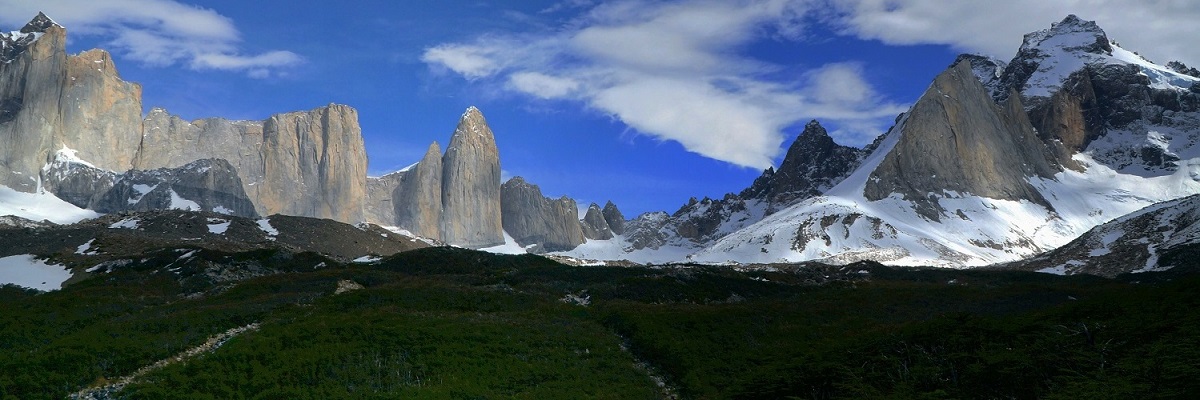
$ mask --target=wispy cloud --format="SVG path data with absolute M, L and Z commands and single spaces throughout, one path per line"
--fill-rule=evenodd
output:
M 804 33 L 803 19 L 809 11 L 807 1 L 767 0 L 658 2 L 630 0 L 591 5 L 588 1 L 569 1 L 546 12 L 584 7 L 584 11 L 553 33 L 538 37 L 492 32 L 468 42 L 440 44 L 427 49 L 421 59 L 436 70 L 451 71 L 469 80 L 492 84 L 509 91 L 541 99 L 573 101 L 611 115 L 642 134 L 682 144 L 686 149 L 704 156 L 747 167 L 766 168 L 781 151 L 782 129 L 808 118 L 822 118 L 878 127 L 880 132 L 903 107 L 883 101 L 861 76 L 861 69 L 850 65 L 832 65 L 786 82 L 766 78 L 781 68 L 743 53 L 743 47 L 762 39 L 799 39 Z
M 283 69 L 302 63 L 303 57 L 287 50 L 273 50 L 258 54 L 243 54 L 240 50 L 241 36 L 232 20 L 212 10 L 193 6 L 170 0 L 0 0 L 0 8 L 5 12 L 0 17 L 0 22 L 10 26 L 20 26 L 41 10 L 76 34 L 97 36 L 106 41 L 108 46 L 123 56 L 151 66 L 181 65 L 198 70 L 218 70 L 244 72 L 253 77 L 268 77 Z
M 946 44 L 963 51 L 977 52 L 1005 59 L 1012 56 L 1019 47 L 1023 34 L 1046 28 L 1070 14 L 1076 14 L 1084 19 L 1097 21 L 1110 37 L 1160 63 L 1177 59 L 1192 63 L 1200 63 L 1200 46 L 1195 46 L 1195 21 L 1200 20 L 1200 2 L 1163 0 L 1132 1 L 1124 0 L 1068 0 L 1054 1 L 1034 0 L 986 1 L 907 0 L 902 2 L 883 0 L 840 0 L 830 2 L 830 9 L 836 10 L 832 19 L 847 34 L 867 39 L 876 39 L 888 44 Z

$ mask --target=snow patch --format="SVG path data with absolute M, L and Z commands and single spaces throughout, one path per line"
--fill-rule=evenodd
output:
M 32 193 L 19 192 L 0 184 L 0 215 L 11 215 L 35 221 L 48 220 L 57 224 L 71 224 L 87 219 L 99 217 L 101 214 L 81 208 L 62 200 L 50 193 L 43 191 Z
M 375 263 L 381 260 L 383 258 L 376 256 L 369 255 L 365 255 L 355 259 L 351 262 L 358 263 Z
M 114 223 L 109 225 L 108 229 L 139 229 L 140 219 L 130 217 Z
M 134 184 L 131 188 L 136 192 L 135 196 L 131 197 L 127 200 L 128 204 L 134 205 L 139 203 L 145 195 L 151 192 L 158 187 L 158 185 Z
M 32 255 L 14 255 L 0 258 L 0 284 L 10 284 L 42 291 L 51 291 L 61 289 L 63 283 L 71 277 L 72 273 L 62 265 L 48 264 Z
M 256 223 L 260 229 L 268 235 L 268 239 L 273 241 L 279 233 L 270 223 L 269 218 L 263 218 L 256 221 Z
M 91 250 L 92 246 L 96 239 L 93 238 L 87 242 L 77 247 L 75 254 L 82 255 L 87 255 L 89 256 L 99 254 L 95 251 Z
M 503 233 L 504 240 L 504 244 L 486 248 L 478 249 L 481 251 L 497 254 L 509 254 L 511 255 L 524 254 L 528 253 L 527 248 L 520 246 L 505 230 Z
M 217 218 L 208 218 L 208 222 L 207 226 L 210 233 L 220 235 L 224 234 L 227 231 L 231 224 L 231 221 Z
M 171 200 L 169 208 L 172 209 L 188 211 L 202 211 L 202 208 L 195 202 L 181 197 L 171 188 L 169 192 Z

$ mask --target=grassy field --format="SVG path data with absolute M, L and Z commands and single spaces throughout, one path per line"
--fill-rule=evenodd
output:
M 232 283 L 216 283 L 152 262 L 91 277 L 60 291 L 40 294 L 9 287 L 0 290 L 0 399 L 60 399 L 84 387 L 100 386 L 200 344 L 226 330 L 258 322 L 258 329 L 237 336 L 213 351 L 148 372 L 116 394 L 118 398 L 273 399 L 361 398 L 532 399 L 567 398 L 650 399 L 672 396 L 701 399 L 760 398 L 1194 398 L 1200 395 L 1200 276 L 1187 274 L 1136 276 L 1141 282 L 996 271 L 901 270 L 864 263 L 845 267 L 801 266 L 741 272 L 725 268 L 693 266 L 658 268 L 567 267 L 535 256 L 504 256 L 435 247 L 403 253 L 372 265 L 319 264 L 320 256 L 283 257 L 266 252 L 231 256 L 268 261 L 277 273 Z M 360 284 L 365 288 L 334 295 L 340 280 Z

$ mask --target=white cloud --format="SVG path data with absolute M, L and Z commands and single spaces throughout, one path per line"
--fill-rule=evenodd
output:
M 563 98 L 569 95 L 580 87 L 580 83 L 572 79 L 552 76 L 537 72 L 520 72 L 509 75 L 509 84 L 516 90 L 533 95 L 540 98 L 545 99 Z
M 96 36 L 108 41 L 108 45 L 123 56 L 153 66 L 184 65 L 193 69 L 210 69 L 245 72 L 254 77 L 268 77 L 277 69 L 295 65 L 303 61 L 300 56 L 289 51 L 275 50 L 253 55 L 241 55 L 238 48 L 241 38 L 232 20 L 212 10 L 193 6 L 170 0 L 0 0 L 0 8 L 5 12 L 0 17 L 0 22 L 17 28 L 42 11 L 75 34 Z
M 462 43 L 447 43 L 428 48 L 421 59 L 433 68 L 450 70 L 467 79 L 491 83 L 511 91 L 543 99 L 566 99 L 611 115 L 642 134 L 679 143 L 693 153 L 747 167 L 766 168 L 782 150 L 783 129 L 808 118 L 826 118 L 885 128 L 901 107 L 882 102 L 861 75 L 861 69 L 848 64 L 827 67 L 807 75 L 797 75 L 789 83 L 766 78 L 781 68 L 742 54 L 743 48 L 754 41 L 768 39 L 794 39 L 802 36 L 807 0 L 700 0 L 663 2 L 629 0 L 603 3 L 592 7 L 557 31 L 544 37 L 490 35 Z M 586 7 L 588 3 L 571 1 L 562 7 Z
M 1195 22 L 1200 20 L 1200 2 L 1167 0 L 1062 0 L 1058 1 L 1028 0 L 995 1 L 983 0 L 961 1 L 928 0 L 844 0 L 831 3 L 839 10 L 833 19 L 849 34 L 868 39 L 877 39 L 890 44 L 948 44 L 962 51 L 979 52 L 1005 60 L 1013 56 L 1020 45 L 1023 34 L 1047 28 L 1071 13 L 1087 20 L 1095 20 L 1111 38 L 1159 63 L 1178 59 L 1190 63 L 1200 63 L 1200 47 L 1193 44 L 1196 35 Z
M 478 45 L 470 45 L 448 44 L 427 49 L 421 57 L 421 61 L 429 64 L 442 66 L 469 79 L 476 79 L 486 77 L 495 73 L 500 69 L 500 65 L 492 53 L 495 48 Z

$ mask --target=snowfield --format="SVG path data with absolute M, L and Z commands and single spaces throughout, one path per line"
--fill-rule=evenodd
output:
M 47 192 L 31 193 L 25 193 L 0 185 L 0 215 L 11 215 L 35 221 L 48 220 L 57 224 L 70 224 L 87 219 L 95 218 L 102 215 L 91 210 L 83 209 L 66 202 Z
M 72 273 L 61 265 L 48 264 L 32 255 L 14 255 L 0 258 L 0 284 L 10 284 L 42 291 L 51 291 L 61 289 L 64 282 L 72 277 Z

